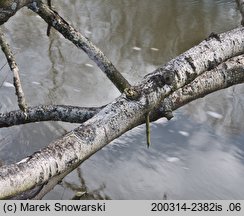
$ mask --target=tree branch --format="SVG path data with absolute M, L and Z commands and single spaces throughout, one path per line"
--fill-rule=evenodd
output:
M 33 2 L 33 0 L 0 0 L 0 25 L 2 25 L 4 23 L 11 17 L 21 8 Z
M 22 88 L 20 79 L 19 74 L 19 69 L 17 65 L 13 54 L 8 43 L 7 42 L 1 29 L 0 27 L 0 45 L 5 55 L 8 62 L 9 66 L 13 73 L 13 82 L 15 87 L 16 93 L 18 100 L 18 105 L 21 110 L 26 114 L 27 106 L 23 90 Z
M 48 121 L 60 121 L 74 123 L 80 123 L 84 122 L 89 119 L 101 110 L 105 106 L 99 107 L 88 107 L 90 108 L 73 106 L 59 105 L 42 105 L 40 106 L 32 107 L 28 107 L 28 111 L 27 109 L 26 114 L 25 116 L 24 113 L 19 110 L 9 112 L 5 113 L 0 113 L 0 128 L 4 127 L 8 127 L 16 125 L 24 124 L 33 122 Z
M 210 71 L 206 71 L 190 83 L 182 88 L 174 92 L 168 97 L 164 100 L 160 107 L 155 109 L 151 114 L 150 118 L 153 122 L 158 119 L 160 115 L 164 117 L 167 110 L 175 110 L 187 104 L 196 99 L 201 98 L 211 93 L 234 85 L 239 84 L 244 82 L 244 54 L 236 57 L 232 58 L 221 64 L 217 67 Z
M 50 25 L 62 34 L 66 38 L 76 45 L 76 46 L 84 51 L 97 65 L 107 76 L 118 89 L 121 93 L 126 88 L 131 87 L 129 83 L 115 67 L 103 53 L 100 49 L 93 44 L 89 39 L 85 37 L 74 28 L 67 22 L 55 11 L 50 8 L 42 2 L 35 2 L 29 5 L 29 8 L 35 12 L 41 17 Z
M 244 33 L 244 28 L 237 28 L 230 31 L 221 34 L 217 34 L 213 33 L 206 39 L 196 46 L 190 49 L 176 58 L 167 63 L 167 64 L 160 67 L 150 74 L 146 75 L 147 82 L 151 83 L 150 89 L 153 91 L 159 86 L 163 84 L 161 80 L 164 80 L 165 73 L 171 72 L 174 76 L 173 82 L 170 87 L 171 87 L 171 91 L 174 91 L 189 83 L 202 73 L 207 70 L 211 70 L 219 64 L 229 59 L 230 58 L 244 53 L 244 40 L 242 36 Z M 164 89 L 165 94 L 168 89 Z M 168 87 L 167 85 L 164 87 Z

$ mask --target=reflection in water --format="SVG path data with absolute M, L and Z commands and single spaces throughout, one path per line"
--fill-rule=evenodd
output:
M 48 38 L 50 38 L 50 42 L 48 52 L 49 58 L 51 62 L 52 67 L 50 69 L 50 73 L 48 76 L 49 79 L 53 82 L 51 86 L 49 88 L 49 93 L 48 95 L 50 99 L 51 103 L 55 104 L 56 102 L 57 95 L 63 95 L 62 87 L 64 83 L 65 79 L 63 71 L 64 71 L 64 67 L 63 63 L 64 61 L 64 57 L 61 50 L 60 49 L 61 45 L 61 41 L 57 38 L 56 39 L 53 35 Z
M 75 195 L 71 198 L 74 200 L 82 200 L 97 199 L 102 200 L 107 199 L 105 200 L 111 199 L 106 195 L 103 196 L 101 193 L 105 187 L 105 185 L 100 186 L 99 188 L 92 191 L 89 191 L 86 185 L 86 183 L 82 176 L 82 173 L 80 168 L 78 168 L 76 169 L 78 177 L 80 181 L 80 185 L 78 185 L 64 181 L 63 185 L 69 189 L 70 189 L 75 192 Z
M 242 84 L 213 94 L 193 102 L 178 110 L 174 113 L 175 117 L 169 122 L 163 119 L 151 124 L 151 147 L 146 149 L 145 126 L 143 125 L 132 130 L 110 144 L 82 164 L 82 174 L 73 172 L 65 178 L 66 185 L 76 192 L 87 192 L 85 198 L 142 199 L 244 199 L 243 177 L 244 173 L 244 138 L 243 134 L 244 126 L 243 104 L 244 98 L 244 89 Z M 236 8 L 235 1 L 221 0 L 163 0 L 121 0 L 115 1 L 103 0 L 99 1 L 93 0 L 76 1 L 72 0 L 65 0 L 58 2 L 54 2 L 55 8 L 81 32 L 103 50 L 108 57 L 131 83 L 137 83 L 144 75 L 203 40 L 212 32 L 224 32 L 239 25 L 241 18 Z M 46 24 L 26 9 L 21 11 L 5 25 L 4 29 L 7 33 L 11 44 L 18 48 L 17 61 L 22 73 L 23 85 L 27 98 L 31 105 L 54 103 L 87 106 L 94 106 L 109 103 L 120 94 L 106 77 L 86 55 L 52 29 L 50 38 L 46 37 Z M 17 160 L 36 150 L 75 126 L 75 125 L 56 123 L 40 123 L 5 129 L 0 129 L 0 159 L 9 162 Z M 0 91 L 0 111 L 15 109 L 17 105 L 13 89 L 1 86 Z M 74 196 L 74 192 L 57 185 L 53 191 L 46 195 L 45 199 L 70 199 Z M 0 52 L 0 65 L 6 63 L 3 56 Z M 11 82 L 8 76 L 6 81 Z M 2 80 L 2 69 L 0 75 Z

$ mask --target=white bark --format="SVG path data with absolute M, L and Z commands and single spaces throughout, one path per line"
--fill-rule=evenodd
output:
M 141 97 L 135 100 L 129 99 L 123 94 L 105 107 L 100 112 L 77 128 L 59 139 L 51 143 L 45 148 L 29 157 L 15 164 L 8 165 L 0 167 L 0 198 L 6 198 L 17 194 L 32 188 L 37 185 L 41 185 L 53 177 L 57 176 L 61 173 L 67 173 L 71 171 L 97 151 L 125 132 L 143 122 L 146 114 L 161 103 L 164 98 L 173 92 L 189 83 L 206 70 L 211 70 L 220 63 L 234 56 L 239 55 L 244 52 L 244 28 L 238 28 L 229 32 L 218 35 L 213 35 L 199 44 L 155 71 L 145 77 L 145 79 L 134 88 L 141 94 Z M 243 61 L 240 56 L 238 69 L 236 75 L 242 78 L 238 82 L 243 82 L 243 70 L 242 65 Z M 221 74 L 234 71 L 229 69 L 228 62 L 221 64 Z M 172 85 L 164 84 L 167 82 L 168 70 L 173 77 L 173 81 Z M 224 84 L 221 88 L 227 87 L 229 82 L 227 76 L 223 76 Z M 235 85 L 235 79 L 229 78 Z M 208 84 L 207 81 L 201 84 Z

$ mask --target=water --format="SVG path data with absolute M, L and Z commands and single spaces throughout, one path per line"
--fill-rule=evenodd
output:
M 146 149 L 145 126 L 137 127 L 116 140 L 84 162 L 79 169 L 68 175 L 62 185 L 56 186 L 54 190 L 44 197 L 47 199 L 71 199 L 77 191 L 88 191 L 82 198 L 133 199 L 161 199 L 166 196 L 170 199 L 244 199 L 244 146 L 243 125 L 244 88 L 242 84 L 234 87 L 214 93 L 204 98 L 195 101 L 174 112 L 175 117 L 169 122 L 163 119 L 151 124 L 151 147 Z M 62 1 L 53 1 L 56 10 L 75 27 L 102 49 L 109 58 L 130 82 L 136 84 L 145 75 L 164 63 L 200 42 L 212 32 L 223 32 L 238 26 L 241 20 L 234 1 L 222 0 L 163 0 L 121 0 L 117 1 L 101 0 L 86 0 L 82 1 L 64 0 Z M 21 73 L 23 86 L 29 105 L 48 104 L 69 104 L 83 106 L 98 106 L 108 103 L 120 94 L 106 77 L 85 54 L 53 30 L 49 39 L 45 34 L 47 25 L 37 16 L 27 9 L 23 9 L 3 27 L 14 50 Z M 57 122 L 44 122 L 12 127 L 0 130 L 0 158 L 7 163 L 17 161 L 43 147 L 77 125 Z M 1 86 L 0 91 L 0 112 L 18 109 L 13 87 Z M 5 81 L 11 83 L 12 77 L 6 65 L 0 72 L 0 84 Z M 4 55 L 0 52 L 0 66 L 5 63 Z

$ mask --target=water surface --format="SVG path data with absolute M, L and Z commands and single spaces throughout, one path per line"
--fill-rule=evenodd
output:
M 87 198 L 132 199 L 162 199 L 166 195 L 168 199 L 244 199 L 244 146 L 243 124 L 244 88 L 242 84 L 215 93 L 195 101 L 174 112 L 175 117 L 169 122 L 163 119 L 151 124 L 152 144 L 150 148 L 146 149 L 145 125 L 135 128 L 114 141 L 83 163 L 80 168 L 67 176 L 64 183 L 55 187 L 53 191 L 46 195 L 45 199 L 71 199 L 77 190 L 87 191 Z M 212 32 L 220 33 L 237 27 L 241 20 L 234 1 L 222 0 L 153 0 L 120 0 L 116 1 L 102 0 L 65 0 L 52 2 L 59 13 L 82 33 L 100 47 L 113 63 L 131 83 L 137 83 L 148 73 L 205 39 Z M 24 91 L 29 105 L 48 104 L 67 104 L 83 106 L 99 106 L 110 102 L 120 94 L 107 78 L 85 54 L 53 30 L 49 38 L 45 35 L 47 25 L 36 15 L 24 8 L 3 27 L 14 50 L 20 68 Z M 7 163 L 15 162 L 41 148 L 77 125 L 57 122 L 44 122 L 12 127 L 0 130 L 0 158 Z M 16 97 L 13 88 L 0 85 L 0 112 L 17 109 Z M 11 74 L 6 65 L 0 72 L 0 84 L 4 82 L 12 82 Z M 5 64 L 4 56 L 0 52 L 0 66 Z

